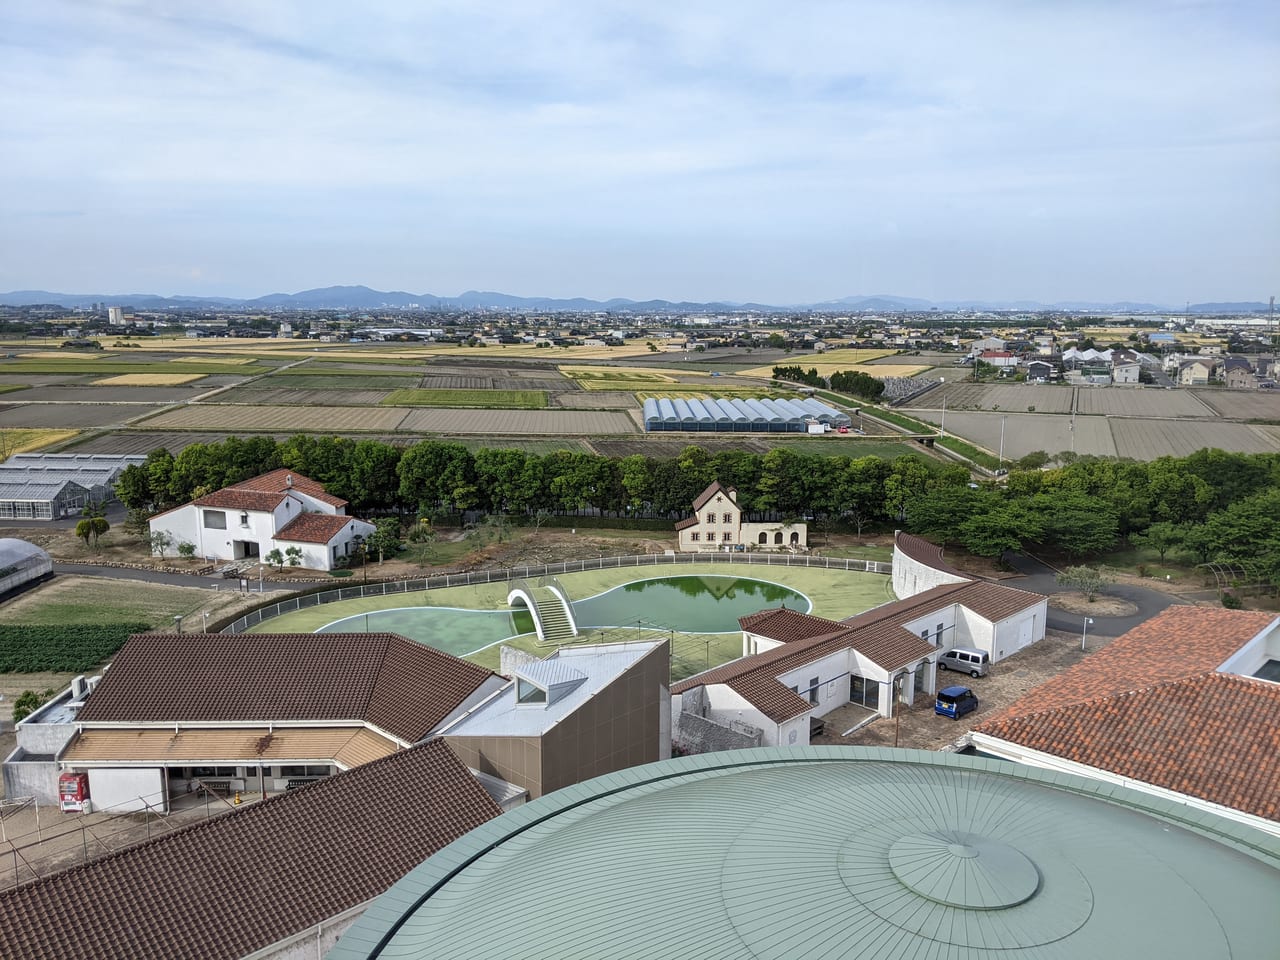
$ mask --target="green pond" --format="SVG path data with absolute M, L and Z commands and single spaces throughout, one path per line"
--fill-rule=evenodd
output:
M 738 631 L 738 618 L 768 607 L 783 605 L 806 613 L 813 607 L 806 596 L 782 585 L 758 580 L 721 576 L 683 576 L 635 581 L 571 604 L 580 633 L 594 628 L 629 627 L 690 633 L 721 633 Z M 435 607 L 410 607 L 371 612 L 337 620 L 321 628 L 319 632 L 394 632 L 455 655 L 462 656 L 520 634 L 534 631 L 533 618 L 525 608 L 491 611 Z

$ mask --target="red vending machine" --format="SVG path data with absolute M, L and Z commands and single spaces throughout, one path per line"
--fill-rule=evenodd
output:
M 89 783 L 87 773 L 64 772 L 59 776 L 59 786 L 60 808 L 63 812 L 90 812 Z

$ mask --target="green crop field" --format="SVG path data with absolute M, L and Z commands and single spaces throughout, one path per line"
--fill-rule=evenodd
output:
M 459 443 L 472 451 L 487 449 L 519 450 L 529 454 L 543 456 L 563 450 L 574 452 L 592 452 L 587 444 L 579 439 L 567 438 L 562 440 L 546 439 L 511 440 L 502 438 L 464 437 L 455 438 L 450 436 L 449 443 Z
M 548 406 L 546 392 L 531 390 L 479 390 L 402 388 L 394 391 L 380 402 L 385 406 L 403 406 L 455 408 L 504 409 L 518 409 L 527 410 L 544 409 Z

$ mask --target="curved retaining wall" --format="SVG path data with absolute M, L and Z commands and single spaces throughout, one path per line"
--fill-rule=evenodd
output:
M 898 599 L 905 599 L 941 585 L 969 582 L 973 579 L 959 572 L 945 561 L 942 548 L 924 539 L 897 530 L 895 536 L 892 569 L 892 588 Z

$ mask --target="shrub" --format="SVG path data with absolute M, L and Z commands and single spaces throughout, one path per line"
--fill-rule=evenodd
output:
M 1222 607 L 1229 609 L 1241 609 L 1243 606 L 1243 602 L 1237 594 L 1229 590 L 1223 592 L 1221 599 Z
M 184 541 L 178 545 L 177 549 L 179 556 L 185 559 L 192 559 L 197 551 L 194 543 Z
M 150 625 L 140 621 L 101 624 L 45 625 L 0 624 L 0 673 L 31 673 L 45 671 L 66 672 L 92 669 L 114 654 L 131 634 L 148 631 Z

